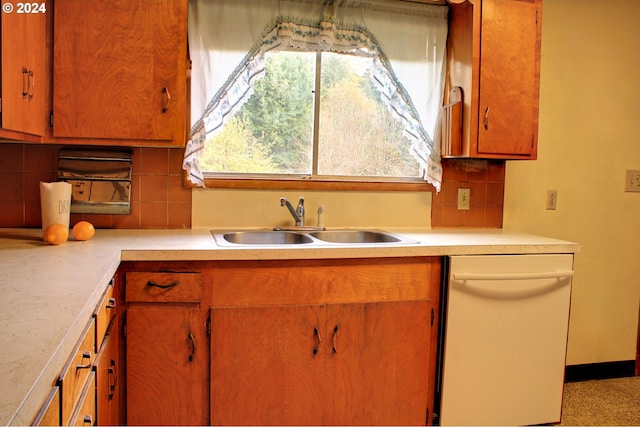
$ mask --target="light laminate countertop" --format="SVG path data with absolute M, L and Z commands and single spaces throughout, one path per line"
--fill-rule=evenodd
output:
M 83 242 L 71 240 L 56 246 L 43 243 L 41 229 L 0 229 L 0 425 L 29 425 L 54 383 L 121 261 L 170 261 L 341 258 L 407 256 L 434 256 L 488 254 L 573 253 L 580 251 L 580 244 L 550 238 L 495 229 L 387 230 L 414 239 L 419 243 L 371 245 L 306 245 L 246 247 L 217 246 L 209 229 L 176 230 L 97 230 L 94 238 Z

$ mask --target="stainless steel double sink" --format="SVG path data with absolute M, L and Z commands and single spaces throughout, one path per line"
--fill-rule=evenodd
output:
M 363 230 L 342 229 L 338 230 L 305 231 L 285 230 L 260 230 L 238 231 L 211 231 L 217 244 L 221 246 L 232 246 L 241 245 L 245 246 L 284 245 L 319 245 L 323 244 L 334 245 L 373 245 L 397 243 L 418 243 L 417 241 L 381 230 Z

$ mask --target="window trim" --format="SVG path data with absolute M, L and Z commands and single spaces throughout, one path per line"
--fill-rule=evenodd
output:
M 213 178 L 205 176 L 205 189 L 249 189 L 262 190 L 266 189 L 289 190 L 312 190 L 335 191 L 424 191 L 435 192 L 435 188 L 429 183 L 419 178 L 414 181 L 375 181 L 373 180 L 365 181 L 326 179 L 256 179 L 255 177 L 239 178 Z M 203 188 L 188 179 L 185 171 L 183 178 L 184 186 L 188 188 Z

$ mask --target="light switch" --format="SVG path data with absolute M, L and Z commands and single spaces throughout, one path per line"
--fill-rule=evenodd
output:
M 546 201 L 546 210 L 556 210 L 557 208 L 557 200 L 558 194 L 557 190 L 553 189 L 549 189 L 551 190 L 547 190 Z
M 640 192 L 640 170 L 627 170 L 626 173 L 625 188 L 625 192 Z

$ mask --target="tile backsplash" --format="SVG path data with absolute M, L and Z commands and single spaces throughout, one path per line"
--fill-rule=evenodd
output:
M 505 178 L 505 161 L 499 160 L 449 159 L 444 159 L 442 163 L 444 172 L 441 192 L 433 195 L 432 206 L 432 228 L 456 227 L 461 228 L 502 228 Z M 470 210 L 457 210 L 458 188 L 470 188 Z
M 83 219 L 89 221 L 99 228 L 191 228 L 192 208 L 191 189 L 183 187 L 182 166 L 183 149 L 171 148 L 133 148 L 132 153 L 133 166 L 132 175 L 131 215 L 72 214 L 71 224 Z M 505 167 L 504 161 L 455 159 L 444 159 L 443 165 L 444 170 L 442 192 L 433 195 L 431 224 L 433 228 L 454 227 L 462 228 L 469 227 L 502 228 Z M 51 182 L 55 180 L 57 159 L 60 146 L 2 142 L 0 148 L 0 227 L 41 227 L 39 181 Z M 470 209 L 465 211 L 456 210 L 458 188 L 471 188 Z
M 183 150 L 164 148 L 133 148 L 132 153 L 132 180 L 131 211 L 130 215 L 78 214 L 71 214 L 71 224 L 83 219 L 92 222 L 97 228 L 191 228 L 191 190 L 182 186 L 182 162 Z M 51 182 L 55 180 L 58 152 L 61 146 L 12 143 L 0 143 L 0 188 L 4 189 L 0 194 L 0 227 L 41 227 L 39 181 Z

